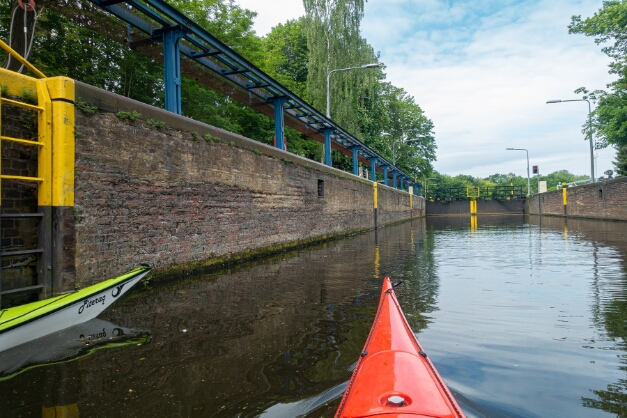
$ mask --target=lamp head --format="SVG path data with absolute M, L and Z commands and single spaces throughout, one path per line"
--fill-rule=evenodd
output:
M 372 63 L 370 64 L 362 65 L 361 68 L 374 68 L 379 67 L 382 65 L 378 63 Z
M 506 148 L 506 150 L 516 150 L 513 148 Z
M 546 102 L 546 104 L 559 103 L 563 101 L 561 100 L 550 100 Z

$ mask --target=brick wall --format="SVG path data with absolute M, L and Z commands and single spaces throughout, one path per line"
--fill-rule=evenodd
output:
M 525 213 L 526 209 L 526 203 L 525 199 L 514 199 L 510 200 L 477 200 L 477 214 L 497 214 L 520 213 Z M 426 202 L 426 212 L 428 216 L 443 215 L 447 215 L 470 214 L 470 201 L 452 201 L 448 202 L 436 201 L 434 202 Z
M 372 183 L 352 175 L 213 127 L 77 83 L 77 99 L 96 105 L 104 112 L 91 117 L 76 112 L 75 215 L 76 245 L 75 267 L 78 285 L 84 286 L 121 273 L 143 262 L 154 265 L 156 274 L 172 273 L 178 265 L 187 268 L 225 261 L 368 229 L 374 228 L 373 191 Z M 379 226 L 411 218 L 408 194 L 381 186 L 379 197 Z M 143 120 L 133 122 L 117 119 L 114 112 L 137 110 Z M 422 199 L 414 197 L 414 216 L 424 215 Z M 152 127 L 145 122 L 148 118 L 166 123 L 170 129 Z M 319 181 L 323 184 L 323 195 L 319 196 Z M 208 133 L 213 140 L 203 139 Z
M 574 187 L 567 188 L 567 216 L 572 217 L 602 219 L 607 220 L 627 220 L 627 177 L 621 177 L 612 180 Z M 564 216 L 564 210 L 562 190 L 557 190 L 533 196 L 530 200 L 529 207 L 529 212 L 533 214 Z

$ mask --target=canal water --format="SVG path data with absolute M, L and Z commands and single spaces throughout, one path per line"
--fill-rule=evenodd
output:
M 627 417 L 627 223 L 517 216 L 446 217 L 422 219 L 206 274 L 153 283 L 136 289 L 93 322 L 0 356 L 0 417 L 76 416 L 87 417 L 332 417 L 372 323 L 384 274 L 403 281 L 396 294 L 418 338 L 469 417 Z

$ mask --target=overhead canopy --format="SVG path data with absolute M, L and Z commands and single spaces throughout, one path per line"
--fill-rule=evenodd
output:
M 159 62 L 165 61 L 162 43 L 166 32 L 176 31 L 180 38 L 178 45 L 180 54 L 187 59 L 181 60 L 181 73 L 237 101 L 247 105 L 270 117 L 274 116 L 274 100 L 281 99 L 285 100 L 284 109 L 285 124 L 315 140 L 324 143 L 324 129 L 331 131 L 332 147 L 348 156 L 353 156 L 353 148 L 357 149 L 358 161 L 370 165 L 375 158 L 377 171 L 382 171 L 384 166 L 389 167 L 390 174 L 394 171 L 408 179 L 413 181 L 411 176 L 394 167 L 392 163 L 367 146 L 334 122 L 323 115 L 302 99 L 285 87 L 163 0 L 90 0 L 96 7 L 76 8 L 76 2 L 68 0 L 40 0 L 41 4 L 67 16 L 77 23 L 96 31 L 109 38 L 128 45 L 133 49 Z M 127 30 L 122 21 L 137 29 L 140 33 L 134 32 L 131 40 L 127 35 Z M 101 11 L 106 10 L 110 15 Z

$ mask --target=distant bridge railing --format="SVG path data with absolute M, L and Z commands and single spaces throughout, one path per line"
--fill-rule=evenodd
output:
M 427 198 L 436 201 L 455 201 L 478 200 L 506 200 L 526 198 L 526 188 L 515 186 L 499 186 L 477 187 L 457 186 L 459 187 L 449 187 L 429 189 Z

